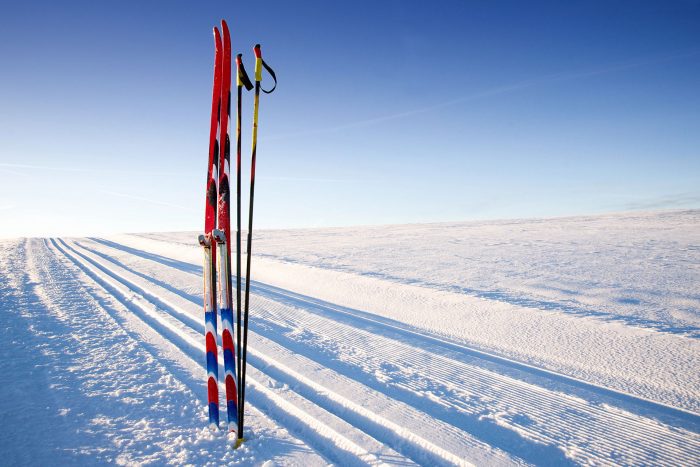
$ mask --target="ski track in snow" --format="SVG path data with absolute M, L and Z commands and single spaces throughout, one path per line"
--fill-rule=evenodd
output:
M 9 464 L 69 464 L 92 465 L 96 463 L 187 463 L 216 465 L 235 460 L 223 434 L 213 434 L 200 421 L 205 418 L 206 406 L 201 400 L 201 364 L 182 357 L 182 350 L 135 318 L 128 303 L 107 294 L 93 283 L 49 242 L 32 240 L 16 248 L 14 265 L 6 270 L 28 272 L 16 284 L 24 283 L 26 287 L 16 304 L 23 321 L 18 327 L 27 326 L 33 337 L 25 349 L 24 360 L 16 376 L 31 389 L 31 398 L 17 396 L 13 401 L 2 397 L 11 420 L 2 419 L 13 428 L 2 439 L 2 453 L 10 455 Z M 236 460 L 255 460 L 251 453 L 264 448 L 268 459 L 282 459 L 292 464 L 325 465 L 327 461 L 276 423 L 255 416 L 261 436 L 237 454 Z M 40 381 L 28 379 L 27 370 L 36 360 L 46 371 Z M 40 430 L 41 437 L 17 429 L 29 421 Z
M 9 464 L 182 463 L 219 465 L 223 463 L 305 465 L 508 465 L 512 464 L 563 465 L 700 465 L 700 422 L 697 381 L 698 341 L 692 330 L 659 325 L 638 339 L 637 323 L 610 324 L 607 316 L 579 313 L 553 314 L 546 306 L 540 312 L 564 325 L 571 319 L 608 333 L 633 326 L 630 344 L 661 342 L 684 355 L 670 372 L 684 390 L 664 389 L 670 382 L 663 380 L 616 386 L 592 373 L 579 372 L 533 357 L 537 348 L 523 350 L 522 354 L 492 343 L 457 338 L 443 329 L 428 327 L 409 312 L 404 323 L 390 310 L 376 313 L 373 296 L 354 299 L 329 291 L 310 297 L 309 289 L 324 289 L 322 268 L 308 274 L 315 282 L 306 289 L 277 278 L 280 273 L 308 271 L 278 258 L 254 261 L 251 301 L 248 382 L 246 390 L 248 442 L 239 450 L 231 450 L 232 436 L 207 430 L 200 251 L 190 234 L 142 235 L 86 239 L 35 239 L 0 242 L 1 354 L 3 395 L 0 407 L 5 428 L 0 446 Z M 349 293 L 363 294 L 363 287 L 385 287 L 385 293 L 401 301 L 404 291 L 390 275 L 354 281 Z M 513 300 L 480 296 L 485 308 Z M 625 355 L 614 356 L 612 364 L 624 362 Z M 609 377 L 624 374 L 611 367 Z M 658 362 L 648 361 L 651 375 Z

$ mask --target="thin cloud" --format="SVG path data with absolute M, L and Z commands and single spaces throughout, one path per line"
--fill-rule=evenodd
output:
M 544 84 L 578 79 L 667 62 L 695 56 L 700 54 L 700 49 L 695 48 L 660 57 L 655 57 L 638 60 L 620 62 L 601 69 L 557 73 L 498 87 L 420 108 L 353 122 L 332 127 L 293 133 L 289 133 L 267 138 L 267 140 L 278 140 L 293 137 L 331 133 L 360 127 L 369 126 L 376 124 L 417 115 L 463 103 L 509 93 Z
M 23 169 L 42 170 L 59 171 L 82 172 L 89 172 L 90 170 L 86 168 L 70 167 L 42 166 L 44 165 L 17 164 L 15 163 L 0 163 L 0 167 L 14 168 Z
M 125 193 L 116 192 L 112 191 L 100 190 L 101 193 L 113 196 L 141 201 L 156 205 L 165 206 L 171 207 L 183 210 L 188 211 L 194 212 L 194 209 L 172 203 L 167 202 L 148 198 L 137 196 Z
M 257 177 L 262 180 L 281 181 L 304 182 L 338 183 L 356 183 L 362 181 L 363 183 L 367 181 L 366 179 L 358 180 L 360 179 L 345 179 L 323 178 L 314 178 L 292 177 L 263 176 L 265 177 Z
M 101 174 L 134 174 L 134 170 L 116 169 L 104 169 L 88 167 L 54 166 L 24 164 L 12 163 L 0 163 L 0 167 L 4 168 L 8 168 L 32 170 L 53 171 L 90 173 Z M 147 173 L 149 177 L 158 176 L 177 176 L 188 175 L 188 172 L 166 172 L 157 170 L 153 170 Z M 15 174 L 24 175 L 18 172 L 14 172 Z M 6 171 L 11 173 L 14 171 Z
M 30 177 L 30 175 L 29 174 L 25 172 L 21 172 L 13 170 L 9 170 L 4 168 L 0 168 L 0 173 L 8 174 L 13 176 L 26 177 Z
M 680 193 L 678 194 L 668 195 L 646 200 L 631 202 L 626 204 L 624 208 L 628 210 L 644 210 L 672 208 L 693 207 L 700 205 L 700 194 L 696 193 Z

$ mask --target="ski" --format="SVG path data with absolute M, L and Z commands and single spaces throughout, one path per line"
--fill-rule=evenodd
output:
M 255 65 L 255 87 L 253 113 L 252 148 L 251 157 L 251 170 L 248 219 L 246 271 L 245 290 L 245 300 L 243 314 L 243 328 L 242 355 L 239 364 L 242 368 L 239 382 L 240 392 L 239 423 L 238 430 L 239 444 L 243 441 L 245 394 L 246 366 L 247 360 L 247 345 L 249 314 L 249 299 L 250 295 L 253 215 L 257 146 L 259 103 L 260 90 L 268 94 L 276 90 L 277 80 L 274 71 L 262 60 L 261 45 L 256 43 L 254 50 L 256 60 Z M 273 78 L 275 85 L 269 90 L 261 89 L 262 73 L 263 66 Z
M 210 427 L 218 429 L 219 425 L 218 367 L 217 326 L 217 315 L 216 249 L 212 246 L 212 232 L 216 225 L 218 168 L 219 162 L 219 145 L 218 141 L 220 112 L 222 59 L 222 44 L 219 31 L 215 26 L 214 30 L 215 44 L 215 59 L 212 104 L 210 126 L 209 151 L 205 201 L 205 219 L 204 234 L 200 235 L 198 240 L 203 249 L 204 254 L 203 275 L 203 300 L 205 323 L 205 342 L 207 373 L 207 395 Z
M 231 47 L 230 34 L 226 21 L 222 19 L 223 49 L 221 80 L 220 135 L 219 139 L 222 143 L 219 158 L 218 209 L 218 230 L 215 234 L 219 252 L 219 266 L 220 308 L 222 328 L 222 343 L 224 360 L 225 382 L 228 429 L 234 432 L 238 431 L 238 394 L 236 376 L 235 350 L 233 338 L 233 325 L 231 268 L 230 189 L 230 134 L 229 130 L 231 86 Z

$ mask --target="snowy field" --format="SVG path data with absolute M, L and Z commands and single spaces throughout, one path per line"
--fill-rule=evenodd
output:
M 225 434 L 210 432 L 207 427 L 200 249 L 194 232 L 116 235 L 108 237 L 0 240 L 0 448 L 4 465 L 31 464 L 160 463 L 287 465 L 510 465 L 700 465 L 700 210 L 534 220 L 266 231 L 255 233 L 246 421 L 248 442 L 234 452 Z

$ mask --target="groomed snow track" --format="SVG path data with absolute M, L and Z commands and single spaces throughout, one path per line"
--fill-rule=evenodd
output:
M 436 337 L 424 331 L 393 325 L 362 312 L 254 281 L 253 285 L 247 395 L 250 447 L 226 455 L 228 460 L 260 462 L 270 435 L 300 448 L 289 456 L 290 463 L 354 465 L 499 465 L 503 464 L 700 465 L 700 416 L 553 374 Z M 23 244 L 27 269 L 48 299 L 75 295 L 76 288 L 97 301 L 110 320 L 143 347 L 179 385 L 186 387 L 194 398 L 188 403 L 196 409 L 192 425 L 205 424 L 204 348 L 200 266 L 177 258 L 159 255 L 105 239 L 33 239 Z M 71 303 L 63 303 L 67 314 Z

